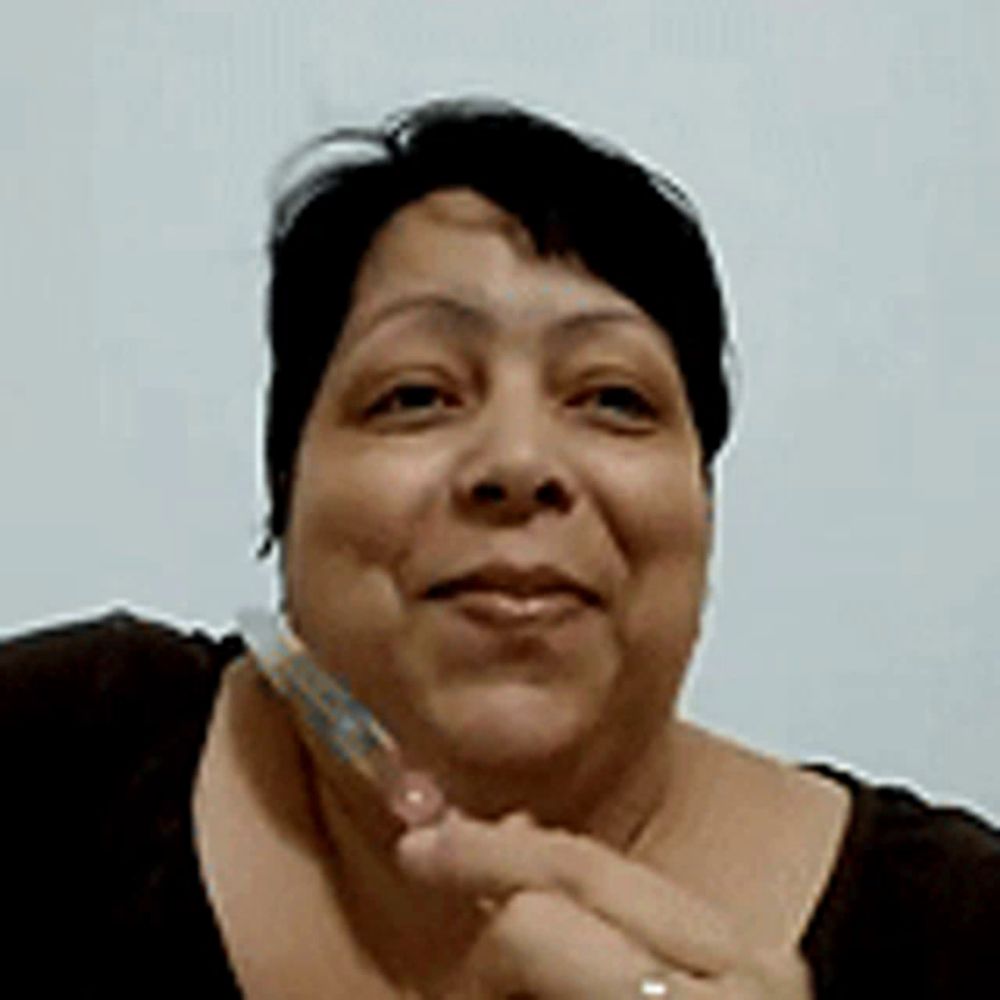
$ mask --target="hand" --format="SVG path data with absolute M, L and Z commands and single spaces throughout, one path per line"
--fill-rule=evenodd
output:
M 655 971 L 664 978 L 670 1000 L 807 1000 L 811 995 L 807 966 L 796 952 L 781 955 L 760 953 L 740 940 L 721 914 L 657 872 L 624 857 L 590 837 L 537 827 L 526 815 L 517 814 L 497 823 L 478 822 L 452 810 L 440 824 L 405 834 L 396 847 L 400 864 L 411 876 L 433 886 L 482 899 L 485 924 L 464 966 L 460 996 L 482 998 L 528 997 L 549 1000 L 642 1000 L 642 978 Z

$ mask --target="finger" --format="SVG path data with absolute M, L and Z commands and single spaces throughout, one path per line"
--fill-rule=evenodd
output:
M 478 986 L 489 996 L 527 995 L 538 1000 L 611 1000 L 663 996 L 676 1000 L 708 1000 L 710 984 L 679 971 L 657 966 L 654 958 L 612 925 L 578 906 L 561 893 L 528 891 L 515 894 L 504 904 L 486 932 L 480 938 L 470 959 L 470 970 Z M 667 992 L 655 991 L 660 984 Z
M 492 824 L 475 821 L 453 810 L 439 826 L 406 834 L 396 846 L 401 865 L 413 875 L 444 887 L 501 900 L 522 890 L 561 892 L 642 944 L 660 959 L 688 972 L 705 976 L 719 975 L 737 964 L 741 957 L 734 933 L 722 915 L 692 893 L 657 872 L 624 857 L 591 838 L 560 831 L 542 829 L 522 817 Z

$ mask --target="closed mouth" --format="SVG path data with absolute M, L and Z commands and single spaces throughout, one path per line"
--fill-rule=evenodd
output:
M 479 592 L 500 594 L 516 599 L 527 601 L 533 599 L 562 595 L 570 595 L 590 605 L 601 603 L 595 591 L 583 585 L 570 575 L 549 566 L 518 567 L 506 564 L 491 564 L 447 578 L 429 587 L 425 596 L 431 599 L 445 599 L 463 594 Z

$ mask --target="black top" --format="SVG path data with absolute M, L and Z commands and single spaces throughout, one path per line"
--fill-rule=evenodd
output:
M 0 839 L 0 898 L 6 911 L 0 993 L 12 997 L 238 998 L 239 994 L 196 869 L 190 803 L 194 774 L 223 666 L 243 649 L 239 638 L 186 634 L 117 613 L 96 621 L 39 632 L 0 645 L 0 760 L 2 764 Z M 931 807 L 903 789 L 873 787 L 832 768 L 816 766 L 852 791 L 853 811 L 837 867 L 803 940 L 803 951 L 814 973 L 816 1000 L 867 999 L 943 1000 L 1000 995 L 1000 832 L 965 811 Z

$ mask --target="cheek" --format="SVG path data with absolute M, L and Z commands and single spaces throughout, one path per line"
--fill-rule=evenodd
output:
M 621 641 L 636 662 L 648 662 L 675 675 L 682 673 L 699 629 L 711 535 L 707 497 L 698 474 L 687 467 L 665 462 L 661 474 L 651 477 L 648 469 L 633 476 L 620 475 L 617 480 L 617 517 L 610 516 L 627 570 L 620 623 Z
M 313 450 L 305 450 L 298 467 L 293 497 L 289 535 L 291 544 L 305 560 L 323 562 L 334 552 L 341 550 L 353 553 L 360 562 L 392 566 L 402 557 L 411 541 L 414 524 L 421 519 L 434 478 L 432 472 L 417 461 L 404 462 L 329 448 L 318 454 Z
M 287 608 L 293 625 L 313 648 L 333 656 L 333 649 L 391 633 L 405 600 L 399 568 L 412 550 L 441 477 L 440 471 L 414 456 L 407 462 L 397 458 L 355 454 L 326 442 L 323 448 L 305 445 L 296 470 L 284 568 Z
M 326 669 L 345 680 L 362 702 L 374 704 L 371 684 L 385 685 L 387 678 L 384 667 L 390 661 L 394 636 L 398 633 L 403 601 L 392 569 L 394 548 L 390 530 L 377 531 L 371 509 L 365 514 L 360 498 L 338 489 L 320 497 L 303 490 L 294 505 L 294 529 L 290 534 L 285 565 L 286 611 L 292 627 Z M 380 520 L 384 529 L 393 523 L 388 511 L 383 510 Z
M 600 483 L 594 483 L 594 495 L 604 498 L 602 514 L 633 577 L 671 567 L 681 577 L 687 576 L 695 566 L 703 571 L 710 540 L 709 502 L 698 466 L 686 452 L 674 454 L 667 452 L 651 456 L 635 456 L 634 460 L 604 464 Z

